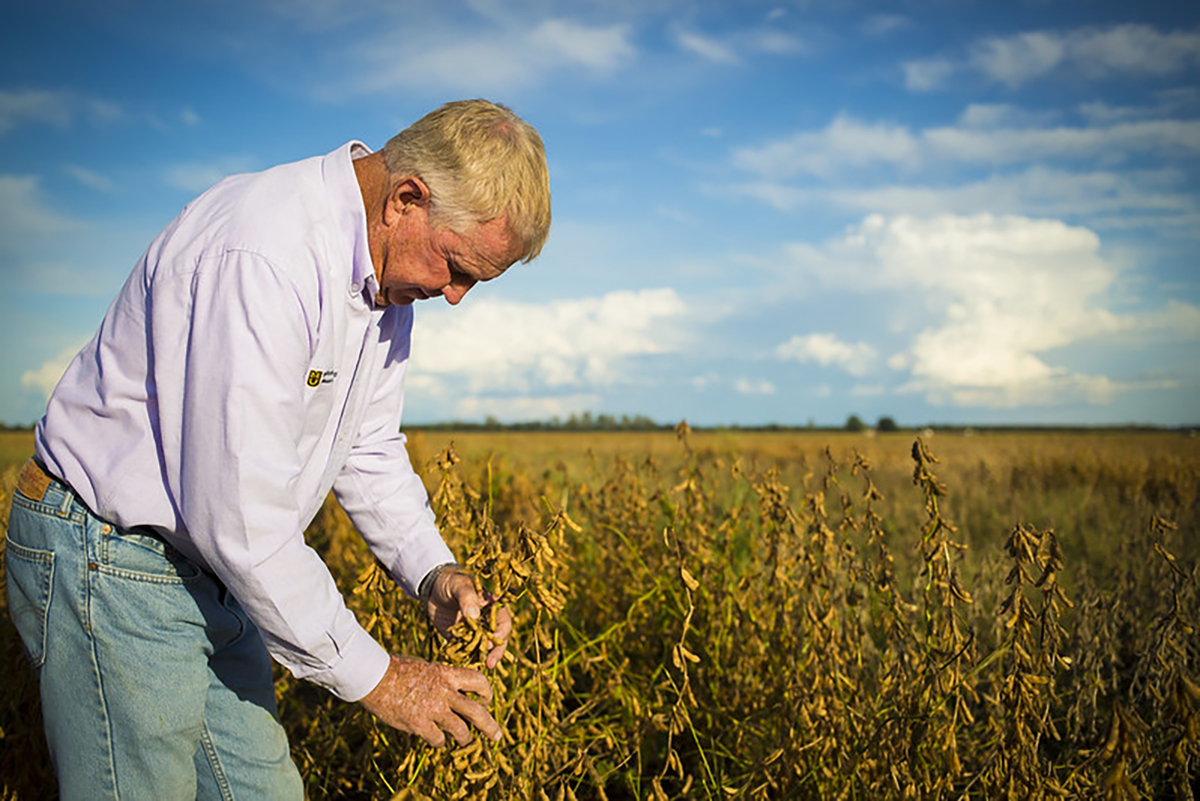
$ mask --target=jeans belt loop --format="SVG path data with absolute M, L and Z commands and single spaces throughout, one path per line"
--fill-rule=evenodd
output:
M 65 516 L 69 516 L 71 512 L 72 506 L 75 499 L 75 492 L 64 482 L 58 481 L 51 476 L 52 481 L 59 484 L 63 490 L 62 499 L 60 506 L 60 512 Z

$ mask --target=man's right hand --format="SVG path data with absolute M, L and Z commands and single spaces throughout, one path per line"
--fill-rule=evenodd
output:
M 436 747 L 445 745 L 447 733 L 462 746 L 474 738 L 470 729 L 472 725 L 494 742 L 499 740 L 502 733 L 499 726 L 486 709 L 493 696 L 492 689 L 483 674 L 475 670 L 428 662 L 412 658 L 392 656 L 388 670 L 376 688 L 358 702 L 385 723 L 399 730 L 417 735 Z M 475 700 L 466 693 L 475 693 L 485 704 Z

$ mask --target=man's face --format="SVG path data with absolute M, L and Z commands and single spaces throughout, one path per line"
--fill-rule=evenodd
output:
M 415 301 L 441 296 L 455 306 L 475 284 L 499 276 L 515 261 L 505 219 L 501 217 L 480 225 L 465 234 L 459 234 L 447 228 L 435 228 L 430 224 L 427 205 L 412 205 L 400 211 L 383 240 L 378 278 L 380 287 L 376 300 L 381 305 L 408 305 Z

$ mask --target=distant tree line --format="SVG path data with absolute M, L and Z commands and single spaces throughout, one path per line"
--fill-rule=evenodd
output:
M 505 423 L 490 415 L 483 421 L 455 421 L 404 425 L 410 430 L 501 431 L 643 431 L 672 430 L 676 423 L 660 423 L 645 415 L 615 415 L 586 411 L 581 413 L 573 413 L 564 419 L 556 416 L 548 420 Z M 806 425 L 768 424 L 747 426 L 738 424 L 718 426 L 692 426 L 695 430 L 715 429 L 757 431 L 839 430 L 839 426 L 817 426 L 811 421 Z M 857 415 L 851 415 L 842 428 L 849 431 L 865 431 L 870 427 Z M 882 432 L 901 430 L 892 417 L 880 417 L 875 429 Z
M 764 432 L 831 431 L 866 432 L 872 430 L 881 433 L 922 430 L 949 433 L 967 434 L 991 432 L 1037 432 L 1094 431 L 1125 432 L 1177 430 L 1187 433 L 1194 433 L 1196 426 L 1161 426 L 1141 424 L 1089 425 L 1038 424 L 980 425 L 934 423 L 922 426 L 902 426 L 891 416 L 880 416 L 873 427 L 856 414 L 851 414 L 843 425 L 818 425 L 812 421 L 802 425 L 772 423 L 757 425 L 690 425 L 693 430 L 759 431 Z M 405 430 L 488 431 L 664 431 L 673 429 L 677 421 L 660 423 L 645 415 L 617 415 L 583 412 L 570 414 L 566 419 L 556 416 L 548 420 L 505 423 L 490 415 L 483 421 L 453 421 L 404 425 Z
M 404 426 L 410 429 L 437 430 L 522 431 L 637 431 L 670 430 L 674 424 L 661 424 L 644 415 L 638 415 L 631 417 L 627 415 L 595 414 L 591 412 L 571 413 L 565 420 L 556 416 L 547 421 L 532 421 L 505 423 L 490 415 L 482 423 L 460 421 Z
M 867 430 L 868 426 L 857 414 L 851 414 L 846 421 L 844 428 L 848 431 L 855 432 L 859 432 Z M 892 432 L 900 430 L 894 418 L 887 416 L 879 417 L 879 419 L 874 429 L 880 432 Z

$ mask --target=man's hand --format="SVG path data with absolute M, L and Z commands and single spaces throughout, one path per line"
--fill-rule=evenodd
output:
M 466 694 L 475 693 L 486 703 L 490 703 L 494 694 L 485 676 L 476 670 L 426 662 L 418 659 L 393 656 L 386 673 L 378 686 L 358 702 L 383 722 L 399 730 L 417 735 L 433 746 L 444 746 L 447 733 L 463 746 L 473 739 L 469 723 L 493 741 L 499 740 L 502 733 L 500 727 L 483 705 Z
M 490 593 L 478 593 L 471 575 L 450 567 L 437 575 L 427 603 L 427 612 L 431 621 L 443 636 L 448 636 L 451 629 L 465 617 L 476 620 L 496 606 L 496 619 L 491 641 L 496 644 L 489 652 L 485 662 L 488 669 L 494 669 L 505 653 L 507 640 L 512 630 L 512 618 L 508 610 L 499 604 Z

